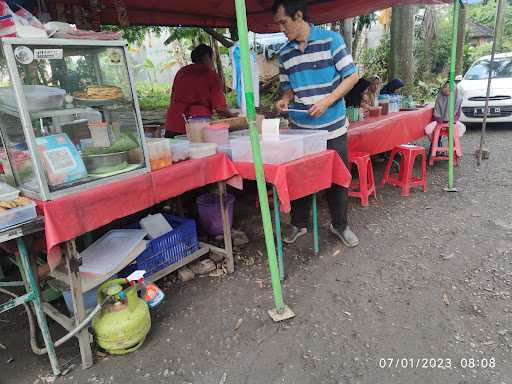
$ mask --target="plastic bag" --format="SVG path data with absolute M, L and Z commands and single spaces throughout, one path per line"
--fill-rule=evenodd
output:
M 46 38 L 47 34 L 42 23 L 28 11 L 24 8 L 20 6 L 16 12 L 13 12 L 5 1 L 0 1 L 0 37 L 3 37 Z

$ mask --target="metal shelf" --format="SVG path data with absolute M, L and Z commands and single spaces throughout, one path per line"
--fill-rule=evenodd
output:
M 32 119 L 37 119 L 49 117 L 59 117 L 71 115 L 81 113 L 85 113 L 89 110 L 84 107 L 80 107 L 76 108 L 67 108 L 50 110 L 46 110 L 33 112 L 29 112 Z M 18 110 L 8 106 L 4 104 L 0 104 L 0 111 L 15 117 L 20 117 Z

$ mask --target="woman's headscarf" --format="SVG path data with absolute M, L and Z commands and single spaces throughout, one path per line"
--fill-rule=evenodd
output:
M 404 87 L 405 83 L 399 78 L 394 78 L 384 86 L 380 93 L 380 94 L 384 95 L 385 94 L 391 94 L 395 93 L 395 91 L 403 87 Z
M 444 85 L 442 86 L 436 99 L 434 110 L 434 117 L 435 121 L 444 122 L 449 122 L 449 111 L 448 107 L 449 103 L 449 96 L 443 94 L 442 89 Z M 455 119 L 457 122 L 460 117 L 461 108 L 462 102 L 462 98 L 459 93 L 456 86 L 455 89 L 456 100 L 455 105 Z
M 363 94 L 366 90 L 371 84 L 367 79 L 361 78 L 355 85 L 347 94 L 345 97 L 346 106 L 360 107 L 361 102 L 362 100 Z

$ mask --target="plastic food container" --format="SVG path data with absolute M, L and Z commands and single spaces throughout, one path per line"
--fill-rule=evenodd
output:
M 221 145 L 217 146 L 217 152 L 220 153 L 225 153 L 231 160 L 232 158 L 232 146 L 229 144 L 225 145 Z
M 23 91 L 25 96 L 27 107 L 29 111 L 38 111 L 48 109 L 54 109 L 63 107 L 66 91 L 59 88 L 40 85 L 23 85 Z M 12 108 L 17 109 L 17 105 L 13 88 L 9 87 L 0 89 L 0 102 Z
M 35 207 L 35 203 L 32 203 L 19 207 L 5 210 L 0 212 L 0 229 L 2 229 L 16 225 L 21 223 L 26 222 L 31 220 L 37 216 Z
M 173 162 L 177 162 L 188 159 L 190 155 L 190 146 L 189 142 L 185 140 L 169 139 L 171 149 L 172 159 Z
M 229 124 L 225 123 L 211 123 L 203 130 L 203 135 L 204 141 L 210 143 L 214 143 L 218 145 L 224 145 L 229 144 Z
M 191 143 L 190 146 L 190 158 L 195 159 L 206 157 L 210 156 L 215 155 L 216 151 L 217 145 L 213 143 Z
M 94 123 L 88 123 L 88 127 L 91 134 L 92 141 L 94 147 L 110 147 L 110 139 L 108 133 L 108 127 L 106 122 L 96 122 Z
M 302 137 L 303 141 L 303 147 L 304 155 L 308 155 L 322 152 L 327 150 L 327 141 L 329 133 L 325 130 L 318 130 L 296 129 L 288 129 L 286 130 L 281 130 L 280 134 L 285 135 L 298 136 Z
M 382 112 L 382 107 L 378 106 L 380 107 L 370 107 L 369 110 L 369 116 L 372 117 L 380 117 Z
M 264 141 L 260 139 L 261 150 L 263 163 L 268 164 L 279 164 L 295 160 L 304 156 L 304 144 L 303 137 L 292 135 L 283 135 L 278 140 Z M 249 137 L 242 137 L 231 140 L 232 152 L 232 161 L 249 162 L 253 162 L 251 145 Z
M 209 117 L 193 117 L 188 119 L 188 123 L 186 127 L 188 140 L 192 143 L 201 143 L 204 141 L 203 132 L 209 124 L 211 120 Z
M 19 195 L 20 191 L 6 183 L 2 182 L 0 182 L 0 201 L 10 201 L 16 199 Z
M 177 140 L 188 141 L 188 136 L 186 135 L 177 135 L 172 139 Z
M 172 165 L 172 160 L 171 147 L 168 139 L 162 138 L 146 138 L 146 142 L 149 153 L 150 163 L 151 170 L 155 170 L 170 166 Z
M 382 108 L 381 113 L 383 115 L 387 115 L 390 111 L 390 104 L 389 97 L 386 95 L 381 95 L 383 96 L 379 96 L 378 102 L 379 100 L 379 106 Z

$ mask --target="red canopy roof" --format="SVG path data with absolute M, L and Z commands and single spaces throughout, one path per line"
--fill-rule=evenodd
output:
M 174 25 L 224 27 L 230 27 L 235 26 L 235 7 L 234 0 L 124 0 L 128 13 L 128 19 L 132 25 Z M 310 2 L 309 11 L 311 21 L 316 24 L 322 24 L 350 17 L 366 14 L 373 11 L 386 8 L 395 5 L 426 3 L 444 3 L 450 0 L 315 0 Z M 256 32 L 276 32 L 277 25 L 273 22 L 270 11 L 273 0 L 246 0 L 249 29 Z M 100 14 L 102 24 L 119 24 L 114 0 L 101 0 L 102 7 Z M 66 13 L 73 14 L 73 6 L 83 7 L 87 10 L 90 6 L 90 0 L 46 0 L 52 15 L 56 15 L 56 3 L 64 4 L 68 9 Z

